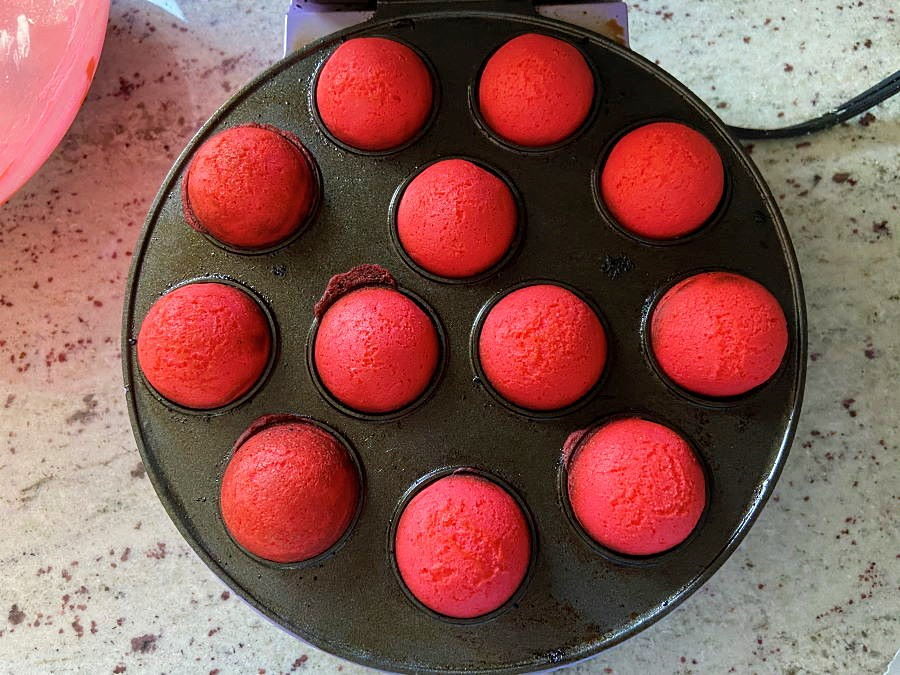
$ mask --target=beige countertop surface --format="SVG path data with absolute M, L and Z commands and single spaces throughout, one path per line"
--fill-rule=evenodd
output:
M 181 539 L 146 478 L 128 422 L 120 368 L 121 306 L 132 252 L 146 212 L 170 164 L 201 123 L 242 83 L 279 57 L 284 2 L 113 1 L 106 47 L 90 94 L 70 132 L 46 165 L 0 212 L 0 624 L 0 673 L 263 673 L 363 671 L 300 642 L 267 622 L 225 588 Z M 900 98 L 842 127 L 805 139 L 755 143 L 751 153 L 778 199 L 798 254 L 808 299 L 810 355 L 806 398 L 796 440 L 773 497 L 740 548 L 706 585 L 664 620 L 575 670 L 602 673 L 883 673 L 900 646 L 900 433 L 900 109 Z M 892 0 L 745 2 L 631 2 L 632 47 L 681 79 L 731 124 L 775 126 L 814 116 L 870 86 L 900 66 L 900 10 Z

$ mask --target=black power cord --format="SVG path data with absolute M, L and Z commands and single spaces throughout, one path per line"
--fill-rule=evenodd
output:
M 897 71 L 872 87 L 833 110 L 826 113 L 819 117 L 800 123 L 776 129 L 761 129 L 741 127 L 726 125 L 730 132 L 740 139 L 780 139 L 796 137 L 821 131 L 830 128 L 846 121 L 860 114 L 900 92 L 900 71 Z

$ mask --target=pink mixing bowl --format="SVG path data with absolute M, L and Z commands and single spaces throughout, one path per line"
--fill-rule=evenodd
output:
M 0 206 L 38 170 L 66 133 L 85 98 L 96 68 L 104 40 L 110 4 L 109 0 L 0 0 Z

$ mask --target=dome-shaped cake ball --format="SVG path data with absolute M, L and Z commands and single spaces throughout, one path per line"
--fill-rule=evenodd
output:
M 707 272 L 685 279 L 666 292 L 653 311 L 650 324 L 650 336 L 653 353 L 662 371 L 678 385 L 694 393 L 712 397 L 728 397 L 743 394 L 768 381 L 778 369 L 784 357 L 788 342 L 787 324 L 783 310 L 772 294 L 760 284 L 744 276 L 726 272 Z
M 414 300 L 392 288 L 372 286 L 355 290 L 337 299 L 322 316 L 315 338 L 314 359 L 317 372 L 325 388 L 337 399 L 350 408 L 365 413 L 386 413 L 398 410 L 414 402 L 428 387 L 438 366 L 440 348 L 437 330 L 430 317 Z
M 722 161 L 715 147 L 704 135 L 685 125 L 672 122 L 659 122 L 645 125 L 630 132 L 617 142 L 603 166 L 600 183 L 602 197 L 613 216 L 623 228 L 641 237 L 657 240 L 678 238 L 697 230 L 711 217 L 721 200 L 724 189 L 724 171 Z
M 502 46 L 490 57 L 483 70 L 478 84 L 478 103 L 481 114 L 488 127 L 506 141 L 521 146 L 536 148 L 553 145 L 564 140 L 576 132 L 586 120 L 593 104 L 595 89 L 593 73 L 579 50 L 567 42 L 544 35 L 530 33 L 516 37 Z
M 630 418 L 611 422 L 592 433 L 568 461 L 568 495 L 575 517 L 590 536 L 603 546 L 625 555 L 650 555 L 660 553 L 681 543 L 694 529 L 705 507 L 706 491 L 704 472 L 690 445 L 679 435 L 667 427 L 640 418 Z
M 144 319 L 137 338 L 137 359 L 145 378 L 160 395 L 181 406 L 196 409 L 213 409 L 230 404 L 248 392 L 262 376 L 268 364 L 272 349 L 272 337 L 269 324 L 259 305 L 243 291 L 222 283 L 203 282 L 185 285 L 169 292 L 154 303 Z
M 222 478 L 220 504 L 223 520 L 232 537 L 247 551 L 261 558 L 281 563 L 301 562 L 320 555 L 335 545 L 345 533 L 356 512 L 360 496 L 359 474 L 347 448 L 330 433 L 309 422 L 286 422 L 274 424 L 252 434 L 240 445 L 231 459 Z
M 215 135 L 202 144 L 189 164 L 184 181 L 183 201 L 186 220 L 194 228 L 231 247 L 250 250 L 265 249 L 275 246 L 289 238 L 304 224 L 314 207 L 318 197 L 318 187 L 314 170 L 304 153 L 300 140 L 289 132 L 262 125 L 245 125 L 228 129 Z
M 489 382 L 499 394 L 517 406 L 537 411 L 550 411 L 566 407 L 578 401 L 594 387 L 603 372 L 607 354 L 607 342 L 604 329 L 597 315 L 587 303 L 569 290 L 553 284 L 536 284 L 515 290 L 498 301 L 490 310 L 482 326 L 479 341 L 480 363 Z
M 395 535 L 395 555 L 400 574 L 409 591 L 424 605 L 439 614 L 458 619 L 479 617 L 500 608 L 513 596 L 522 583 L 529 567 L 531 554 L 531 533 L 522 509 L 511 495 L 494 482 L 471 474 L 458 474 L 442 478 L 427 486 L 414 496 L 401 515 Z
M 318 112 L 324 125 L 333 136 L 351 147 L 366 151 L 385 151 L 404 144 L 421 131 L 431 113 L 433 102 L 433 84 L 429 69 L 415 51 L 401 43 L 381 37 L 352 38 L 342 44 L 327 60 L 318 77 L 315 95 Z
M 404 190 L 397 211 L 397 233 L 401 245 L 412 260 L 422 268 L 436 275 L 449 278 L 463 278 L 477 275 L 489 269 L 504 257 L 515 237 L 518 217 L 517 205 L 510 189 L 504 181 L 489 171 L 471 162 L 460 159 L 448 159 L 430 165 L 415 177 Z

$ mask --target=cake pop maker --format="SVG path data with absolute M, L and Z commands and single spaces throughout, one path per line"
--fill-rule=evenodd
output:
M 716 115 L 671 76 L 626 48 L 589 30 L 539 15 L 529 1 L 379 2 L 372 20 L 333 33 L 293 53 L 248 84 L 213 115 L 176 161 L 151 208 L 134 260 L 124 313 L 123 364 L 132 425 L 150 478 L 173 521 L 204 562 L 239 596 L 297 637 L 342 658 L 385 670 L 407 672 L 527 672 L 577 662 L 619 643 L 664 616 L 708 579 L 740 543 L 771 493 L 791 445 L 802 397 L 806 350 L 805 310 L 799 273 L 787 231 L 772 196 L 753 164 Z M 272 562 L 243 549 L 226 525 L 220 502 L 221 480 L 239 440 L 274 419 L 304 421 L 333 436 L 359 471 L 359 494 L 351 524 L 330 549 L 305 561 Z M 271 364 L 250 392 L 217 409 L 191 409 L 172 402 L 151 386 L 140 369 L 138 335 L 150 308 L 168 291 L 195 282 L 219 282 L 246 291 L 271 324 Z M 679 387 L 654 356 L 650 324 L 660 297 L 685 279 L 710 270 L 742 275 L 765 287 L 783 311 L 786 348 L 779 366 L 764 383 L 736 395 L 716 398 Z M 279 130 L 300 141 L 318 179 L 318 202 L 284 244 L 262 250 L 236 249 L 192 228 L 184 206 L 185 175 L 199 148 L 219 132 L 242 125 Z M 655 547 L 616 548 L 587 533 L 576 514 L 583 500 L 568 498 L 568 458 L 588 445 L 608 423 L 637 416 L 668 429 L 667 444 L 694 452 L 691 494 L 706 501 L 690 513 L 689 534 Z M 516 548 L 517 572 L 495 603 L 440 612 L 451 604 L 415 586 L 420 555 L 406 543 L 399 566 L 395 549 L 402 516 L 412 504 L 417 514 L 441 481 L 457 474 L 491 481 L 529 540 Z M 373 285 L 401 295 L 410 311 L 432 323 L 437 342 L 429 357 L 430 381 L 416 385 L 411 403 L 388 413 L 349 406 L 323 383 L 316 356 L 316 335 L 340 299 Z M 408 255 L 397 232 L 397 213 L 406 188 L 421 171 L 443 159 L 464 159 L 503 181 L 516 204 L 516 232 L 506 253 L 484 272 L 462 279 L 429 273 Z M 602 186 L 605 162 L 624 135 L 655 122 L 677 122 L 704 136 L 721 159 L 720 197 L 683 237 L 654 239 L 631 230 L 614 215 Z M 403 45 L 426 66 L 433 88 L 432 105 L 419 128 L 395 148 L 360 151 L 329 130 L 317 105 L 316 87 L 326 62 L 343 43 L 371 36 Z M 606 350 L 589 379 L 552 404 L 507 398 L 480 338 L 505 334 L 491 323 L 512 293 L 536 286 L 556 289 Z M 583 58 L 593 78 L 594 92 L 574 133 L 538 149 L 501 137 L 478 96 L 487 61 L 503 47 L 526 33 L 559 39 Z M 576 338 L 561 357 L 562 369 L 579 359 Z M 504 320 L 515 322 L 524 312 L 506 312 Z

